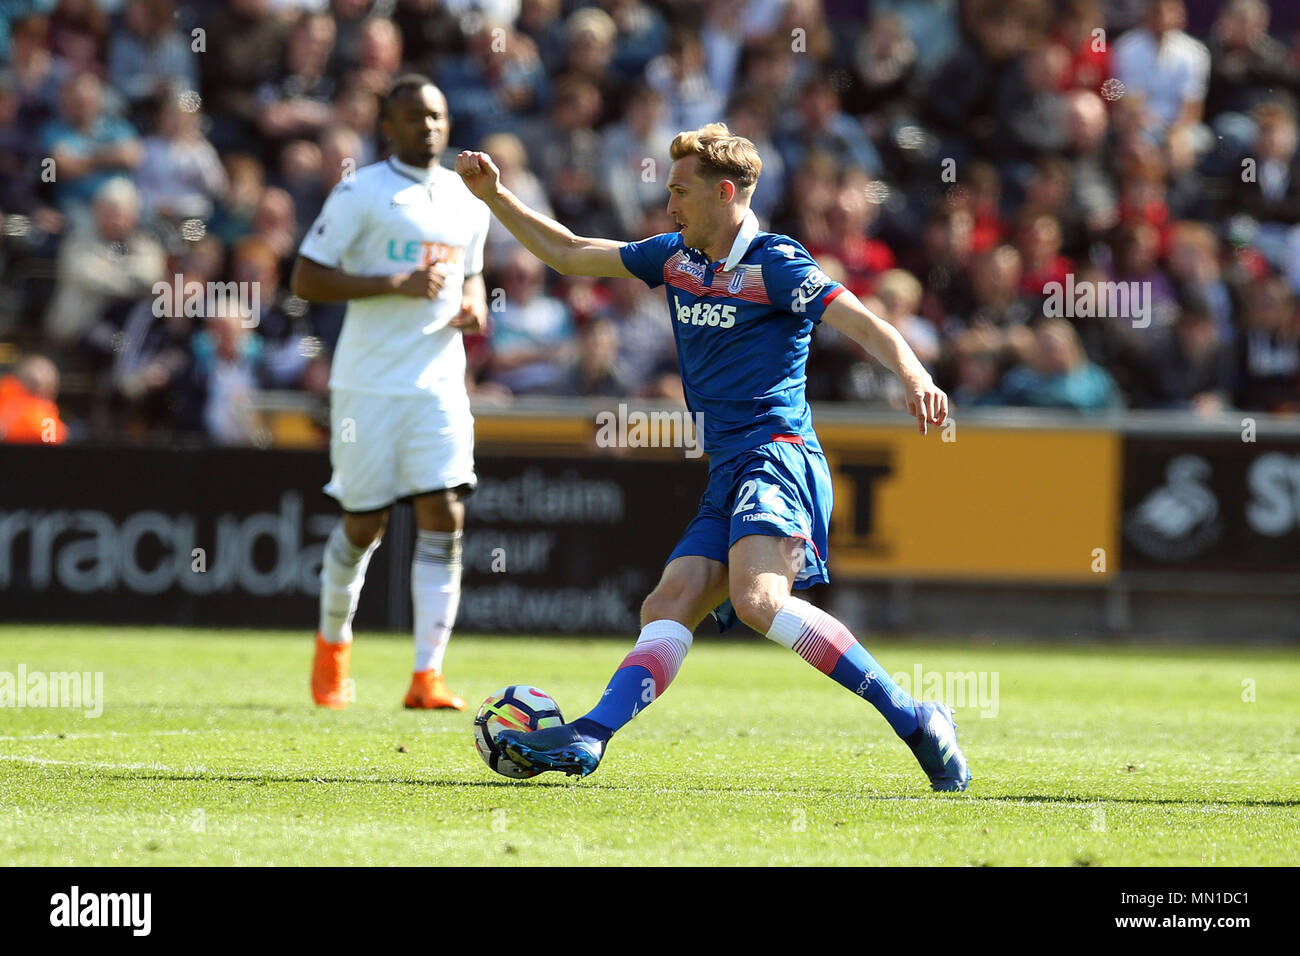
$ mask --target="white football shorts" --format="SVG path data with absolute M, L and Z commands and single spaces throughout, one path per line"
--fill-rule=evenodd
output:
M 464 393 L 448 402 L 433 394 L 390 395 L 335 389 L 331 391 L 331 479 L 323 491 L 338 500 L 346 512 L 377 511 L 409 496 L 477 484 L 473 461 L 474 421 Z

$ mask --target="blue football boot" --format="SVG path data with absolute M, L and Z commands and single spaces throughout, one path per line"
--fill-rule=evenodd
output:
M 965 791 L 973 778 L 956 738 L 956 725 L 950 709 L 941 703 L 926 702 L 915 705 L 920 727 L 905 740 L 929 778 L 933 791 Z
M 527 733 L 504 731 L 496 737 L 496 743 L 510 759 L 525 767 L 541 771 L 552 770 L 585 777 L 597 769 L 604 752 L 605 741 L 597 737 L 581 733 L 571 723 Z

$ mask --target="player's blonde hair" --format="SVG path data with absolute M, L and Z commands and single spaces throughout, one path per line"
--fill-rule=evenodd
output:
M 676 161 L 691 156 L 698 156 L 697 170 L 703 178 L 731 179 L 743 194 L 751 193 L 761 173 L 762 161 L 756 148 L 750 140 L 732 133 L 725 123 L 712 123 L 692 131 L 683 131 L 677 134 L 670 147 L 671 160 Z

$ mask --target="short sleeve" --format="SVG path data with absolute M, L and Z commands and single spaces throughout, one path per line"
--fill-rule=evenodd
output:
M 654 288 L 662 284 L 664 264 L 680 242 L 679 233 L 664 233 L 641 240 L 624 244 L 619 250 L 624 265 L 631 274 L 645 282 L 649 287 Z
M 329 268 L 338 268 L 344 254 L 365 227 L 365 203 L 356 182 L 344 180 L 337 184 L 326 200 L 322 209 L 303 240 L 299 251 L 302 256 Z
M 798 243 L 788 239 L 782 239 L 769 248 L 779 255 L 763 264 L 763 276 L 770 303 L 797 316 L 806 316 L 819 323 L 827 306 L 844 291 L 844 286 L 826 275 L 807 251 Z

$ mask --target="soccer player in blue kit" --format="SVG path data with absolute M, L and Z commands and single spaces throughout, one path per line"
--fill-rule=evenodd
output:
M 641 633 L 593 710 L 569 724 L 530 733 L 502 732 L 497 741 L 511 758 L 524 766 L 586 776 L 596 769 L 612 735 L 666 690 L 690 649 L 694 628 L 712 611 L 724 628 L 736 617 L 873 704 L 916 757 L 935 790 L 964 790 L 972 779 L 947 706 L 917 701 L 901 689 L 840 621 L 791 592 L 828 580 L 826 564 L 833 484 L 805 400 L 805 369 L 813 326 L 821 320 L 858 342 L 899 377 L 920 433 L 947 420 L 948 402 L 899 333 L 821 271 L 802 245 L 788 237 L 761 231 L 748 205 L 763 165 L 754 144 L 719 123 L 674 138 L 667 210 L 681 229 L 631 243 L 575 236 L 566 227 L 530 209 L 500 183 L 499 171 L 487 153 L 464 151 L 455 167 L 472 193 L 537 257 L 561 274 L 640 278 L 652 287 L 665 284 L 687 405 L 702 416 L 704 447 L 710 458 L 710 478 L 698 512 L 666 563 L 661 579 L 641 608 Z

